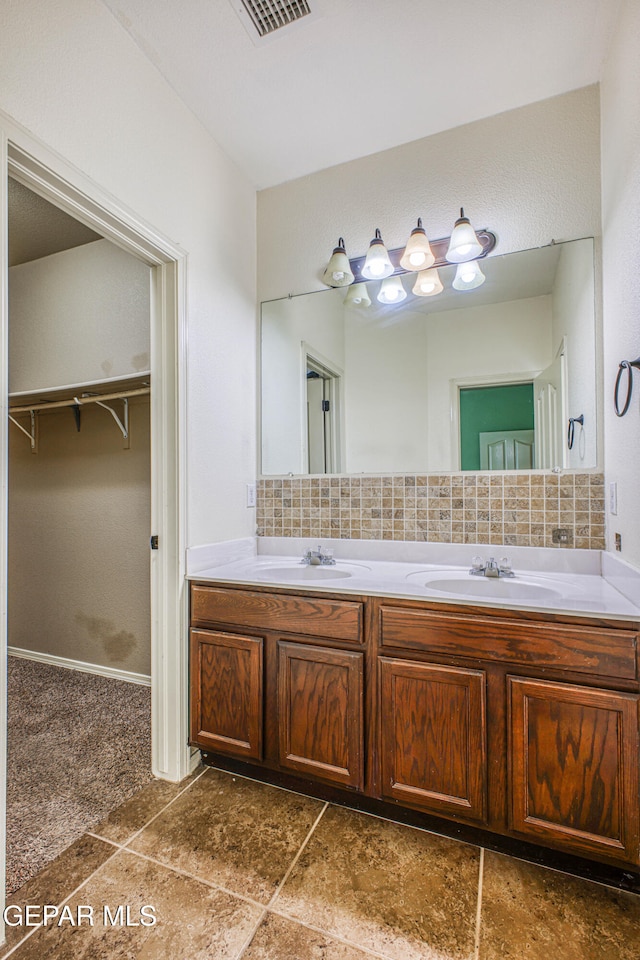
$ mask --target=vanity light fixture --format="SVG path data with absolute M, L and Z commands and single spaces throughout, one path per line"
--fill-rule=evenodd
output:
M 340 237 L 323 275 L 323 282 L 329 286 L 334 287 L 340 287 L 349 285 L 353 283 L 354 278 L 346 252 L 344 239 Z
M 461 207 L 460 216 L 454 226 L 451 236 L 449 246 L 445 255 L 447 261 L 454 263 L 466 262 L 480 256 L 483 252 L 483 247 L 468 219 L 464 215 L 464 211 Z
M 418 218 L 416 227 L 412 231 L 400 261 L 400 266 L 405 270 L 409 272 L 419 270 L 425 270 L 432 266 L 435 261 L 435 257 L 431 249 L 429 242 L 422 224 L 422 219 Z
M 391 276 L 394 272 L 394 268 L 382 239 L 380 230 L 376 228 L 374 237 L 371 241 L 362 270 L 362 276 L 368 279 L 380 280 Z
M 363 282 L 351 284 L 348 290 L 345 299 L 345 303 L 357 306 L 367 307 L 371 305 L 371 300 L 367 288 L 367 284 Z
M 376 299 L 383 304 L 396 304 L 406 299 L 407 293 L 399 276 L 391 276 L 383 280 Z
M 414 295 L 423 297 L 430 296 L 435 296 L 443 291 L 443 285 L 440 279 L 437 268 L 429 268 L 431 269 L 421 270 L 417 275 L 415 283 L 412 289 Z
M 459 291 L 465 291 L 472 290 L 482 285 L 485 281 L 485 277 L 481 270 L 477 260 L 461 263 L 457 267 L 455 278 L 452 283 L 453 288 Z
M 436 284 L 440 289 L 429 289 L 432 275 L 426 280 L 421 276 L 450 263 L 457 264 L 484 258 L 495 248 L 497 241 L 496 235 L 485 229 L 475 231 L 461 209 L 461 216 L 456 222 L 451 236 L 428 240 L 420 217 L 405 247 L 387 250 L 382 240 L 381 231 L 377 228 L 366 255 L 346 260 L 344 241 L 341 237 L 323 276 L 323 282 L 332 288 L 372 280 L 382 280 L 392 276 L 401 276 L 406 273 L 420 273 L 420 284 L 416 278 L 413 292 L 417 295 L 434 295 L 442 290 L 439 277 Z M 456 289 L 473 289 L 469 286 L 463 286 Z

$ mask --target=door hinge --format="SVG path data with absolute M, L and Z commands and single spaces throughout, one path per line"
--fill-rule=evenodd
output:
M 329 412 L 330 408 L 330 401 L 328 400 L 323 400 L 322 403 L 322 411 L 325 412 Z
M 150 539 L 150 546 L 151 550 L 158 550 L 159 548 L 159 539 L 158 535 L 152 535 Z

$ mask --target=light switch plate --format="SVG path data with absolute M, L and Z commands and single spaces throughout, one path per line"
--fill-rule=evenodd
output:
M 617 482 L 611 482 L 609 485 L 609 511 L 611 516 L 617 516 L 618 511 L 617 492 Z
M 256 483 L 248 483 L 246 486 L 246 504 L 247 508 L 256 507 Z

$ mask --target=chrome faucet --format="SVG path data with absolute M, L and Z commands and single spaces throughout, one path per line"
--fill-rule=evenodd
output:
M 333 557 L 333 550 L 327 549 L 323 551 L 321 545 L 318 545 L 317 550 L 307 550 L 301 561 L 303 564 L 314 565 L 335 565 L 336 561 Z
M 503 557 L 499 563 L 491 556 L 484 564 L 481 557 L 473 557 L 470 572 L 471 575 L 493 578 L 514 577 L 515 575 L 512 569 L 511 559 Z

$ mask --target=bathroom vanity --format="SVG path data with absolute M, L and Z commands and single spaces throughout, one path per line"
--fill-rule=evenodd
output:
M 286 584 L 287 564 L 258 563 L 253 583 L 249 565 L 232 576 L 221 567 L 193 578 L 190 587 L 191 740 L 210 761 L 229 756 L 250 762 L 254 776 L 277 770 L 298 776 L 301 791 L 321 783 L 382 801 L 626 868 L 640 867 L 639 802 L 639 618 L 562 612 L 509 601 L 480 602 L 475 595 L 457 601 L 428 594 L 429 575 L 416 571 L 424 596 L 391 580 L 373 579 L 370 591 L 353 592 L 366 582 L 364 575 L 323 579 L 320 573 Z M 403 570 L 404 582 L 410 584 L 412 575 Z

